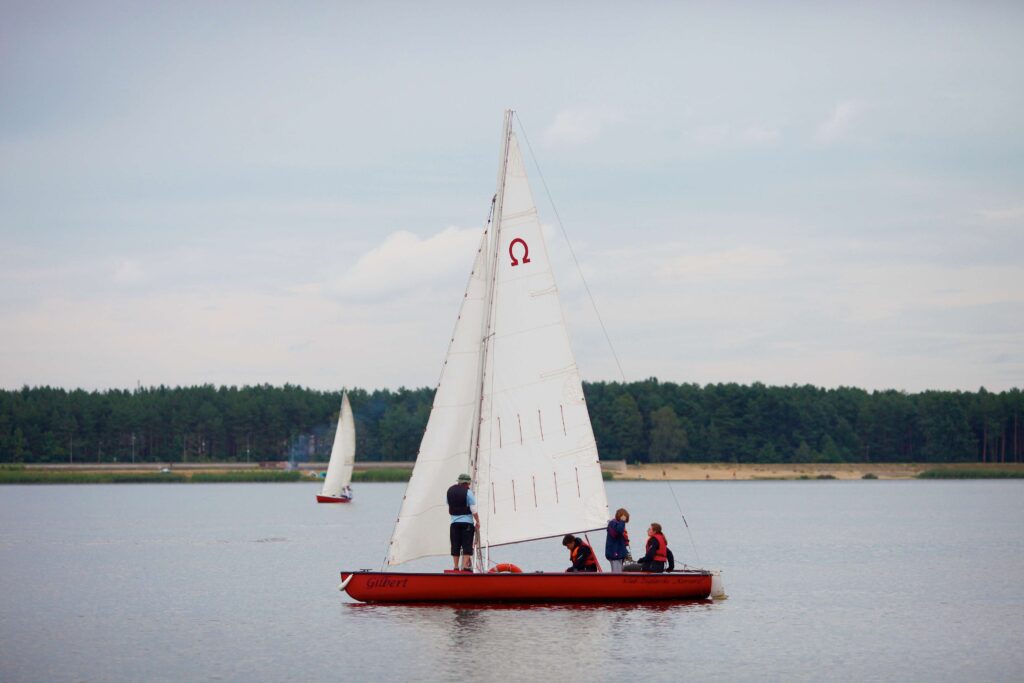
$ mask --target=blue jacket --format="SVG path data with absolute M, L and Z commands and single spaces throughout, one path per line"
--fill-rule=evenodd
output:
M 627 553 L 627 546 L 625 532 L 625 522 L 615 519 L 608 521 L 605 554 L 607 560 L 621 560 L 625 558 Z

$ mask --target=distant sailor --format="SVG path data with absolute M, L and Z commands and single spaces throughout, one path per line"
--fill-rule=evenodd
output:
M 570 559 L 572 564 L 565 572 L 594 572 L 598 571 L 597 559 L 591 546 L 578 537 L 568 534 L 563 539 L 563 544 L 570 552 Z
M 454 570 L 460 570 L 460 553 L 461 555 L 461 571 L 472 571 L 471 567 L 475 532 L 480 523 L 474 494 L 470 489 L 471 478 L 469 474 L 460 474 L 457 479 L 457 483 L 451 486 L 447 491 L 447 501 L 451 518 L 450 530 L 451 552 Z

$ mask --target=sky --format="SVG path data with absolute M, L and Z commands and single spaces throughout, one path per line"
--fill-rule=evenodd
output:
M 196 3 L 0 2 L 0 385 L 99 389 L 157 385 L 292 383 L 321 389 L 435 386 L 494 189 L 504 108 L 514 108 L 536 158 L 528 163 L 578 364 L 585 380 L 806 384 L 904 390 L 1002 390 L 1024 386 L 1024 4 L 1017 2 L 688 2 Z

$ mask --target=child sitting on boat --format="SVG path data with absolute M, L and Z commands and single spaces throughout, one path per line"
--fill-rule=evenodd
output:
M 572 564 L 565 572 L 596 572 L 598 569 L 596 557 L 591 546 L 578 537 L 568 534 L 563 539 L 563 544 L 570 552 L 570 557 Z
M 648 538 L 645 556 L 639 559 L 636 567 L 629 566 L 625 571 L 638 571 L 659 573 L 674 570 L 674 556 L 669 548 L 660 523 L 653 522 L 648 529 Z

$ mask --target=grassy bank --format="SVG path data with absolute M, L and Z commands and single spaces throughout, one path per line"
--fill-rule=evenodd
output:
M 352 479 L 353 482 L 405 482 L 411 478 L 412 469 L 386 468 L 377 469 L 354 471 Z
M 180 472 L 118 472 L 21 470 L 0 469 L 0 484 L 105 484 L 128 483 L 218 483 L 241 482 L 292 482 L 301 480 L 301 473 L 294 471 L 249 471 L 199 472 L 192 474 Z
M 183 483 L 189 481 L 185 475 L 177 473 L 145 472 L 84 472 L 62 471 L 18 470 L 0 470 L 0 484 L 100 484 L 123 483 Z
M 1015 478 L 1024 478 L 1024 469 L 999 469 L 964 466 L 962 467 L 954 467 L 931 469 L 921 472 L 917 477 L 923 479 L 992 479 Z
M 191 477 L 192 483 L 221 483 L 244 482 L 290 482 L 299 481 L 303 475 L 298 471 L 258 470 L 242 470 L 240 471 L 210 472 L 196 472 Z

